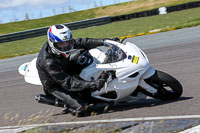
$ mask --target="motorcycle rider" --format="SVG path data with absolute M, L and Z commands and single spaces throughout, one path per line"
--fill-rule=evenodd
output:
M 99 89 L 103 87 L 105 83 L 105 78 L 100 79 L 96 81 L 86 81 L 74 75 L 76 66 L 76 62 L 70 61 L 70 56 L 72 52 L 76 49 L 81 49 L 88 50 L 100 46 L 104 46 L 104 39 L 100 39 L 84 38 L 73 39 L 71 31 L 66 26 L 61 24 L 50 26 L 47 32 L 48 40 L 44 44 L 39 54 L 37 59 L 36 66 L 38 70 L 39 76 L 43 86 L 44 92 L 48 95 L 52 95 L 66 104 L 67 109 L 65 111 L 69 111 L 74 115 L 78 115 L 84 112 L 86 104 L 84 100 L 79 96 L 77 92 L 84 90 L 94 90 Z

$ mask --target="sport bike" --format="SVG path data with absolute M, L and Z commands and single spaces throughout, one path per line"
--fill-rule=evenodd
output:
M 125 43 L 108 40 L 106 40 L 104 46 L 98 47 L 87 51 L 81 50 L 74 50 L 70 56 L 70 60 L 76 60 L 81 69 L 79 76 L 81 78 L 88 81 L 93 81 L 101 78 L 101 75 L 105 73 L 107 74 L 107 81 L 104 87 L 99 89 L 100 90 L 89 91 L 86 93 L 80 93 L 90 104 L 94 104 L 97 102 L 102 102 L 110 104 L 115 104 L 123 102 L 127 103 L 136 101 L 146 99 L 150 97 L 163 100 L 172 100 L 176 99 L 180 97 L 183 91 L 182 86 L 175 78 L 168 74 L 164 72 L 157 70 L 150 66 L 149 60 L 144 52 L 138 47 L 134 44 L 130 42 Z M 36 62 L 37 58 L 35 58 L 30 62 L 24 63 L 18 69 L 20 74 L 24 76 L 25 82 L 36 85 L 42 85 L 36 67 Z M 60 107 L 66 107 L 66 105 L 61 101 L 50 95 L 40 94 L 35 96 L 35 99 L 40 103 L 52 105 Z

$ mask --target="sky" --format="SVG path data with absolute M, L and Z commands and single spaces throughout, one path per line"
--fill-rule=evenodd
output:
M 132 0 L 0 0 L 0 23 L 6 23 L 10 22 L 21 21 L 27 19 L 35 19 L 52 16 L 65 13 L 69 13 L 70 12 L 84 10 L 96 7 L 104 6 L 119 3 L 131 1 L 134 1 Z

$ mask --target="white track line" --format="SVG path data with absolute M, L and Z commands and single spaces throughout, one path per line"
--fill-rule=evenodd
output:
M 162 120 L 179 119 L 185 119 L 200 118 L 200 115 L 186 115 L 184 116 L 171 116 L 155 117 L 149 117 L 133 118 L 116 119 L 110 119 L 98 120 L 82 121 L 66 122 L 52 123 L 36 124 L 28 125 L 12 126 L 8 126 L 0 127 L 0 131 L 8 129 L 12 129 L 15 130 L 17 128 L 32 128 L 46 126 L 50 126 L 65 125 L 69 125 L 86 124 L 103 123 L 109 123 L 120 122 L 137 121 L 143 121 Z
M 0 130 L 0 133 L 16 133 L 20 132 L 34 128 L 34 127 L 29 128 L 31 127 L 24 127 L 26 128 L 22 128 L 10 129 Z

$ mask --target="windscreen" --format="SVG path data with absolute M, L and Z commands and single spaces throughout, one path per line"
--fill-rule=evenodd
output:
M 105 58 L 103 63 L 100 64 L 103 64 L 112 63 L 120 61 L 126 58 L 126 55 L 124 51 L 120 48 L 115 45 L 114 45 L 110 43 L 105 43 L 105 46 L 101 47 L 99 47 L 100 50 L 105 53 L 106 57 L 107 58 Z

